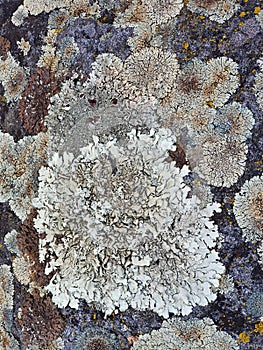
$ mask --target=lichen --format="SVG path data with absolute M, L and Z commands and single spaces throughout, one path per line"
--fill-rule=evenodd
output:
M 25 41 L 24 37 L 23 39 L 22 37 L 20 41 L 17 41 L 17 45 L 19 49 L 23 54 L 24 56 L 28 56 L 27 55 L 31 48 L 31 46 L 29 42 L 30 41 Z
M 250 137 L 253 126 L 255 121 L 252 112 L 248 108 L 237 102 L 232 102 L 219 109 L 215 115 L 212 122 L 214 127 L 221 135 L 230 139 L 234 139 L 242 141 L 246 141 L 248 137 Z
M 40 261 L 47 261 L 46 273 L 54 272 L 55 274 L 47 288 L 52 294 L 53 301 L 61 307 L 69 305 L 74 308 L 78 307 L 78 299 L 83 298 L 90 302 L 95 302 L 108 316 L 114 309 L 124 311 L 130 305 L 135 308 L 143 309 L 150 308 L 167 318 L 169 312 L 188 314 L 196 303 L 203 305 L 215 298 L 210 287 L 218 284 L 218 280 L 224 269 L 218 260 L 218 256 L 213 248 L 218 235 L 217 230 L 209 218 L 214 210 L 219 211 L 219 206 L 215 204 L 200 208 L 199 201 L 195 196 L 188 198 L 189 187 L 184 184 L 183 178 L 189 171 L 185 165 L 181 169 L 174 166 L 173 162 L 166 160 L 169 150 L 174 150 L 175 139 L 168 130 L 160 129 L 158 133 L 153 131 L 149 134 L 140 133 L 133 130 L 127 138 L 100 143 L 98 138 L 94 136 L 94 141 L 81 149 L 81 154 L 77 157 L 65 152 L 62 157 L 55 153 L 48 165 L 40 170 L 39 196 L 34 202 L 38 209 L 38 216 L 35 221 L 35 226 L 40 235 Z M 181 270 L 176 266 L 185 266 Z M 61 241 L 56 238 L 64 237 Z
M 145 10 L 150 19 L 150 23 L 155 25 L 157 26 L 165 23 L 172 19 L 177 17 L 179 14 L 183 6 L 183 1 L 181 0 L 142 0 L 142 5 L 145 6 Z
M 6 234 L 4 238 L 4 242 L 7 248 L 11 253 L 15 254 L 19 254 L 20 252 L 19 248 L 18 247 L 17 240 L 17 236 L 18 232 L 16 230 L 12 230 Z
M 48 115 L 45 119 L 45 123 L 52 140 L 50 147 L 52 151 L 64 150 L 75 153 L 88 142 L 92 141 L 92 135 L 97 135 L 117 127 L 122 127 L 124 131 L 130 131 L 132 127 L 140 126 L 157 127 L 159 117 L 151 106 L 126 103 L 121 93 L 125 94 L 118 84 L 120 82 L 119 75 L 119 67 L 120 61 L 115 55 L 108 54 L 98 56 L 98 62 L 96 61 L 89 81 L 74 83 L 75 75 L 72 79 L 68 80 L 62 85 L 60 93 L 55 95 L 51 99 Z
M 165 97 L 172 89 L 174 80 L 179 70 L 179 65 L 175 54 L 158 48 L 147 48 L 133 52 L 126 60 L 124 64 L 123 79 L 129 83 L 139 91 L 148 96 L 153 96 L 159 98 Z
M 235 340 L 227 333 L 222 331 L 218 331 L 212 320 L 208 318 L 201 319 L 193 318 L 187 321 L 175 318 L 168 321 L 164 321 L 162 327 L 158 330 L 153 330 L 150 334 L 146 334 L 139 337 L 138 341 L 135 342 L 132 348 L 134 350 L 183 350 L 237 350 L 239 347 Z
M 12 319 L 13 301 L 14 288 L 13 283 L 13 276 L 10 270 L 10 266 L 4 264 L 0 266 L 0 348 L 4 350 L 19 350 L 19 345 L 17 341 L 13 336 L 11 330 L 12 325 L 13 321 Z
M 207 16 L 211 19 L 209 20 L 215 21 L 219 23 L 223 23 L 227 20 L 231 18 L 238 9 L 239 7 L 235 0 L 226 0 L 228 1 L 220 0 L 188 0 L 187 5 L 188 9 L 195 13 Z
M 236 91 L 240 84 L 239 80 L 239 76 L 238 65 L 234 60 L 225 56 L 213 58 L 207 62 L 206 71 L 206 75 L 202 91 L 201 90 L 202 97 L 207 103 L 216 107 L 220 107 L 224 105 L 228 100 L 232 94 Z
M 75 340 L 73 341 L 73 345 L 72 349 L 77 350 L 87 349 L 92 350 L 120 350 L 120 346 L 117 341 L 115 335 L 97 327 L 92 327 L 92 328 L 84 330 L 81 334 L 77 336 Z
M 263 92 L 262 94 L 263 88 L 263 58 L 261 58 L 258 62 L 260 69 L 258 73 L 257 73 L 255 77 L 254 88 L 254 92 L 256 96 L 259 106 L 262 106 L 263 104 Z
M 69 11 L 73 15 L 77 16 L 81 15 L 86 16 L 95 14 L 97 10 L 97 5 L 91 6 L 90 7 L 89 2 L 81 0 L 77 0 L 73 1 L 69 0 L 47 0 L 44 2 L 37 2 L 37 3 L 32 0 L 24 0 L 22 5 L 19 6 L 19 13 L 24 12 L 28 13 L 31 15 L 36 16 L 43 12 L 49 13 L 53 10 L 58 9 L 65 9 Z M 19 25 L 21 22 L 14 21 L 14 24 Z M 13 16 L 18 16 L 17 10 Z
M 159 1 L 155 0 L 145 0 L 139 1 L 133 0 L 124 13 L 119 14 L 115 20 L 115 26 L 136 26 L 140 23 L 149 23 L 151 27 L 155 30 L 155 28 L 166 23 L 170 20 L 175 19 L 179 14 L 183 6 L 183 0 L 170 1 L 172 0 L 163 0 Z
M 36 196 L 37 189 L 37 185 L 34 180 L 38 173 L 38 169 L 44 164 L 46 156 L 46 149 L 47 137 L 44 133 L 33 137 L 25 137 L 17 143 L 14 142 L 13 137 L 6 133 L 0 132 L 0 143 L 1 153 L 0 157 L 2 169 L 2 174 L 0 182 L 0 202 L 4 202 L 9 201 L 11 208 L 19 218 L 23 221 L 30 211 L 32 198 Z
M 248 297 L 248 298 L 246 302 L 246 307 L 249 314 L 253 317 L 257 319 L 263 320 L 263 292 L 262 290 L 258 290 L 254 292 Z
M 25 285 L 29 285 L 30 281 L 31 281 L 31 277 L 30 277 L 32 273 L 31 266 L 29 260 L 20 255 L 18 255 L 12 260 L 12 264 L 13 270 L 14 275 L 21 284 Z
M 235 183 L 244 172 L 245 168 L 248 149 L 247 145 L 243 142 L 237 139 L 222 138 L 222 136 L 215 132 L 204 135 L 198 139 L 199 142 L 196 150 L 188 153 L 194 152 L 190 155 L 189 153 L 190 163 L 192 158 L 196 166 L 195 170 L 197 171 L 201 178 L 205 179 L 208 184 L 219 187 L 230 187 Z
M 240 192 L 235 195 L 235 198 L 233 210 L 238 224 L 242 229 L 242 233 L 246 241 L 262 240 L 263 218 L 263 185 L 262 176 L 255 176 L 248 180 L 243 184 Z
M 0 57 L 0 80 L 5 90 L 5 97 L 8 102 L 19 99 L 23 91 L 27 81 L 25 72 L 23 68 L 17 63 L 9 51 L 6 58 L 4 59 Z

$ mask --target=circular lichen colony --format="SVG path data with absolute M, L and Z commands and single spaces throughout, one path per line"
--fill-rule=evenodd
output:
M 233 185 L 244 172 L 246 163 L 246 156 L 248 151 L 248 147 L 244 142 L 237 138 L 229 139 L 221 136 L 219 132 L 209 133 L 203 137 L 199 157 L 200 157 L 196 169 L 202 178 L 206 180 L 208 184 L 219 187 L 229 187 Z
M 94 303 L 108 315 L 117 309 L 124 311 L 130 306 L 143 310 L 150 308 L 167 318 L 170 312 L 188 314 L 195 304 L 204 305 L 216 298 L 211 288 L 217 285 L 221 274 L 224 270 L 214 249 L 218 235 L 217 228 L 210 220 L 213 210 L 220 210 L 217 204 L 201 207 L 199 199 L 194 196 L 188 197 L 190 189 L 184 182 L 184 177 L 189 171 L 187 167 L 177 168 L 168 156 L 168 150 L 176 151 L 175 138 L 168 129 L 161 129 L 157 132 L 143 133 L 133 130 L 124 138 L 117 140 L 109 137 L 104 143 L 97 137 L 83 149 L 77 158 L 68 152 L 60 156 L 56 153 L 49 162 L 48 167 L 43 167 L 40 172 L 39 197 L 33 202 L 39 210 L 34 224 L 40 235 L 40 260 L 46 262 L 46 273 L 55 272 L 47 289 L 53 294 L 53 301 L 61 307 L 68 305 L 77 308 L 79 299 L 83 298 Z
M 216 327 L 212 320 L 208 318 L 201 319 L 193 318 L 191 320 L 185 321 L 175 318 L 165 321 L 160 329 L 152 331 L 151 334 L 146 334 L 139 337 L 138 341 L 134 343 L 133 350 L 140 350 L 185 350 L 236 350 L 239 348 L 234 339 L 232 339 L 230 335 L 225 332 L 217 331 Z
M 190 0 L 187 2 L 187 6 L 189 9 L 191 11 L 198 14 L 202 14 L 208 16 L 210 19 L 219 23 L 223 23 L 234 15 L 235 12 L 239 7 L 234 0 Z
M 263 184 L 262 177 L 256 176 L 245 182 L 240 191 L 235 197 L 234 208 L 233 208 L 236 219 L 238 224 L 242 229 L 243 234 L 247 241 L 252 240 L 256 240 L 260 241 L 262 239 L 263 225 Z
M 79 350 L 117 350 L 121 349 L 116 339 L 115 335 L 108 332 L 104 330 L 94 327 L 92 329 L 88 329 L 76 337 L 76 338 L 73 342 L 73 347 L 70 347 L 70 349 Z

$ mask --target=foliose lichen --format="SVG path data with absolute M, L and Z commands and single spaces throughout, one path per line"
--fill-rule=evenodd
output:
M 219 211 L 219 204 L 211 204 L 201 209 L 199 199 L 194 196 L 187 198 L 190 188 L 184 184 L 183 178 L 189 171 L 187 167 L 177 168 L 168 158 L 168 150 L 176 150 L 174 144 L 176 140 L 168 129 L 161 129 L 157 132 L 153 130 L 148 134 L 133 130 L 123 139 L 115 139 L 102 143 L 97 137 L 82 150 L 78 158 L 67 152 L 60 156 L 56 152 L 47 165 L 40 170 L 40 183 L 38 196 L 33 203 L 38 209 L 35 226 L 40 235 L 40 261 L 47 261 L 46 273 L 54 272 L 54 276 L 47 288 L 52 294 L 53 301 L 61 307 L 69 305 L 74 308 L 78 308 L 78 299 L 82 298 L 89 302 L 93 302 L 108 315 L 115 310 L 125 311 L 129 305 L 143 310 L 150 308 L 167 318 L 170 312 L 188 314 L 195 304 L 204 305 L 216 297 L 210 287 L 218 284 L 218 280 L 224 269 L 214 248 L 218 235 L 217 228 L 210 220 L 213 211 Z
M 177 318 L 173 318 L 168 321 L 164 321 L 162 327 L 158 330 L 153 330 L 150 334 L 146 334 L 139 337 L 138 341 L 135 342 L 132 348 L 134 350 L 145 350 L 149 349 L 154 350 L 199 350 L 201 349 L 206 350 L 235 350 L 239 349 L 237 342 L 227 333 L 222 331 L 218 331 L 216 326 L 210 318 L 199 319 L 195 318 L 185 321 Z
M 241 191 L 236 194 L 234 204 L 233 210 L 238 224 L 242 229 L 242 233 L 246 241 L 262 241 L 263 223 L 263 181 L 262 176 L 255 176 L 246 181 L 241 188 Z

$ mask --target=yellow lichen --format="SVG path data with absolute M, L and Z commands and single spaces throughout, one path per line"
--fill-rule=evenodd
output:
M 239 342 L 246 343 L 248 343 L 250 341 L 250 337 L 247 333 L 243 332 L 239 334 Z
M 255 327 L 254 332 L 258 333 L 263 334 L 263 321 L 258 322 L 260 323 L 255 324 Z
M 213 101 L 207 101 L 206 104 L 211 108 L 215 108 L 214 103 L 213 105 Z
M 254 12 L 254 14 L 259 14 L 261 10 L 261 8 L 259 7 L 255 7 Z

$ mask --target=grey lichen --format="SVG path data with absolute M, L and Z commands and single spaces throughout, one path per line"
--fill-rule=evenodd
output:
M 138 91 L 147 96 L 153 96 L 159 98 L 165 97 L 171 90 L 173 86 L 174 80 L 179 70 L 179 65 L 175 54 L 158 48 L 145 48 L 141 50 L 133 52 L 127 59 L 124 64 L 123 79 L 129 83 L 138 90 Z
M 257 101 L 260 107 L 261 108 L 262 108 L 263 102 L 263 65 L 263 58 L 261 58 L 258 62 L 260 69 L 258 73 L 257 73 L 255 77 L 254 88 L 254 92 L 257 98 Z
M 228 1 L 220 0 L 189 0 L 187 3 L 187 7 L 193 12 L 195 13 L 204 15 L 209 17 L 210 19 L 219 23 L 223 23 L 227 20 L 232 17 L 239 7 L 235 0 L 226 0 Z
M 251 135 L 252 129 L 255 121 L 252 112 L 248 108 L 237 102 L 232 102 L 219 109 L 215 115 L 212 122 L 214 129 L 218 131 L 222 136 L 233 140 L 234 139 L 242 141 L 246 141 Z
M 238 350 L 239 348 L 238 344 L 230 335 L 225 332 L 216 330 L 217 328 L 211 319 L 207 318 L 201 319 L 193 318 L 187 321 L 184 321 L 178 318 L 173 318 L 168 321 L 164 321 L 162 327 L 158 330 L 153 330 L 151 334 L 147 334 L 140 336 L 137 342 L 135 342 L 132 348 L 134 350 L 183 350 Z
M 10 266 L 4 264 L 0 266 L 0 348 L 4 350 L 19 350 L 19 345 L 17 341 L 12 334 L 11 330 L 12 324 L 13 297 L 14 291 L 13 280 L 13 276 L 10 270 Z
M 262 321 L 263 321 L 263 292 L 262 290 L 258 290 L 254 292 L 248 297 L 248 298 L 246 302 L 246 307 L 249 314 L 253 317 Z
M 235 183 L 244 172 L 246 163 L 248 149 L 247 145 L 243 141 L 236 139 L 230 139 L 223 137 L 217 132 L 213 132 L 201 136 L 199 139 L 199 143 L 196 150 L 189 156 L 197 165 L 195 169 L 202 178 L 207 181 L 208 184 L 219 187 L 230 187 Z
M 47 135 L 41 133 L 36 136 L 27 136 L 15 143 L 13 137 L 6 133 L 0 132 L 0 145 L 1 151 L 0 158 L 2 169 L 2 173 L 0 181 L 0 202 L 4 202 L 9 201 L 10 207 L 23 222 L 31 210 L 31 199 L 36 196 L 37 190 L 37 185 L 34 181 L 34 177 L 37 176 L 39 168 L 45 163 L 46 153 Z
M 247 241 L 261 241 L 263 237 L 262 235 L 263 229 L 263 181 L 262 176 L 255 176 L 245 182 L 241 189 L 241 191 L 235 195 L 235 198 L 233 210 L 238 224 L 241 227 L 243 235 Z
M 0 55 L 0 80 L 5 90 L 5 97 L 8 102 L 19 99 L 25 87 L 27 81 L 25 72 L 23 68 L 16 61 L 13 57 L 9 51 L 5 60 Z
M 60 93 L 52 97 L 48 115 L 47 116 L 45 122 L 52 140 L 50 144 L 51 151 L 60 151 L 64 150 L 75 153 L 82 147 L 92 140 L 92 135 L 98 135 L 104 132 L 120 126 L 129 131 L 138 125 L 142 126 L 154 127 L 158 127 L 158 117 L 153 106 L 142 104 L 131 105 L 130 103 L 124 101 L 125 90 L 121 86 L 120 72 L 122 69 L 122 63 L 116 56 L 108 54 L 99 56 L 93 66 L 94 68 L 89 81 L 75 84 L 73 79 L 67 80 L 62 86 Z
M 73 345 L 72 350 L 81 350 L 85 349 L 92 350 L 120 350 L 120 346 L 117 340 L 115 335 L 97 327 L 92 327 L 94 328 L 84 330 L 81 334 L 77 336 L 75 340 L 73 341 Z

